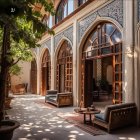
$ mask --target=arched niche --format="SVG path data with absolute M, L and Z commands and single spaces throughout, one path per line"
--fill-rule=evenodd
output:
M 41 74 L 42 72 L 41 76 L 42 78 L 41 82 L 42 80 L 41 84 L 42 82 L 41 87 L 41 95 L 46 95 L 46 90 L 49 90 L 51 87 L 51 61 L 50 54 L 48 49 L 46 49 L 43 55 L 41 69 Z
M 62 43 L 57 55 L 57 61 L 56 76 L 56 86 L 58 91 L 60 92 L 64 92 L 68 91 L 71 92 L 72 90 L 73 74 L 72 55 L 72 48 L 70 44 L 67 40 L 64 40 L 63 43 Z

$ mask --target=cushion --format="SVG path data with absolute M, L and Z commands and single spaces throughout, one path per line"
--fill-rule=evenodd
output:
M 46 94 L 45 99 L 49 99 L 51 97 L 55 97 L 55 99 L 57 95 L 47 95 Z
M 47 101 L 54 103 L 56 103 L 56 98 L 57 100 L 56 96 L 51 96 L 47 98 Z
M 123 104 L 119 104 L 109 105 L 105 107 L 104 118 L 104 119 L 107 123 L 109 120 L 110 111 L 116 109 L 125 108 L 126 107 L 135 106 L 135 103 L 121 103 Z
M 104 113 L 98 113 L 100 114 L 95 114 L 95 118 L 99 119 L 100 120 L 105 122 Z

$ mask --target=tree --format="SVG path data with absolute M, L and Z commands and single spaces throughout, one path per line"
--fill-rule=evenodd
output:
M 50 13 L 50 14 L 54 15 L 53 3 L 49 2 L 45 0 L 4 0 L 6 1 L 2 0 L 0 4 L 3 4 L 3 9 L 1 10 L 0 17 L 0 24 L 1 32 L 3 33 L 2 40 L 2 46 L 0 46 L 0 75 L 0 122 L 3 118 L 3 114 L 4 106 L 7 84 L 7 79 L 6 81 L 9 71 L 10 67 L 16 64 L 17 64 L 18 61 L 22 60 L 26 60 L 26 58 L 31 54 L 27 52 L 32 48 L 38 47 L 37 41 L 41 38 L 42 34 L 47 30 L 48 32 L 53 34 L 54 32 L 49 29 L 49 27 L 41 22 L 41 15 L 39 11 L 35 11 L 33 6 L 39 3 L 44 6 L 45 11 Z M 24 50 L 26 50 L 26 54 L 25 52 Z

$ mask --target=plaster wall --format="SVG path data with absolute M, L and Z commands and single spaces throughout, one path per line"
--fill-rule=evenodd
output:
M 21 73 L 19 76 L 12 76 L 11 79 L 11 85 L 14 85 L 24 83 L 28 83 L 28 89 L 27 89 L 29 93 L 30 91 L 30 77 L 31 63 L 29 62 L 19 62 L 18 64 L 21 68 L 22 66 Z

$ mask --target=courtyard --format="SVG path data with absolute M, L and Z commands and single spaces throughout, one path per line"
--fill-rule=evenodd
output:
M 16 120 L 20 122 L 20 127 L 15 130 L 14 132 L 13 139 L 11 140 L 86 140 L 84 139 L 93 140 L 139 140 L 140 136 L 140 129 L 134 126 L 126 128 L 118 129 L 109 134 L 104 130 L 103 129 L 104 133 L 105 134 L 101 135 L 94 136 L 69 123 L 62 118 L 57 115 L 60 113 L 65 113 L 65 114 L 73 112 L 73 111 L 75 107 L 62 107 L 60 108 L 48 106 L 40 104 L 37 103 L 38 100 L 44 100 L 44 97 L 39 95 L 29 94 L 27 94 L 23 95 L 14 95 L 15 98 L 12 101 L 12 109 L 7 110 L 7 113 L 10 118 Z

